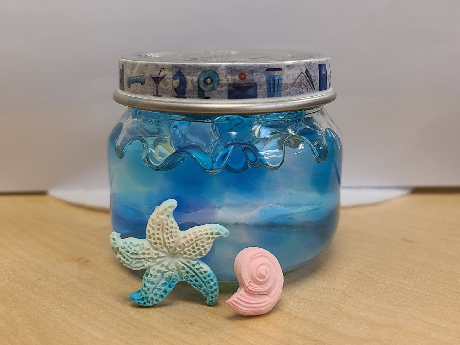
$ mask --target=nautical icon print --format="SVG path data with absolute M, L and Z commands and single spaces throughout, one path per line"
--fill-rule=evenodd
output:
M 282 80 L 283 82 L 282 68 L 267 68 L 266 71 L 266 81 L 267 93 L 267 97 L 281 97 L 282 93 Z
M 238 77 L 239 81 L 232 83 L 228 83 L 228 99 L 242 99 L 257 98 L 257 83 L 247 81 L 247 74 L 244 72 L 239 72 Z
M 206 97 L 206 92 L 210 92 L 216 90 L 220 83 L 220 79 L 219 76 L 216 71 L 210 70 L 203 70 L 198 77 L 197 84 L 198 82 L 198 97 L 204 99 L 208 99 L 211 97 L 207 96 Z
M 155 91 L 153 95 L 153 96 L 160 97 L 162 96 L 160 95 L 159 94 L 159 85 L 165 77 L 165 75 L 161 76 L 161 74 L 164 69 L 165 68 L 160 68 L 160 70 L 157 76 L 155 76 L 151 75 L 151 79 L 152 78 L 155 85 Z
M 187 81 L 185 76 L 180 69 L 178 69 L 178 71 L 173 75 L 172 79 L 175 80 L 179 80 L 179 84 L 174 89 L 175 94 L 176 92 L 176 98 L 186 98 L 185 93 L 186 95 Z

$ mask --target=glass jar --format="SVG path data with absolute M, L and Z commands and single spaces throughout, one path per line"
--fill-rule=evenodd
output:
M 312 54 L 271 52 L 182 52 L 138 55 L 120 59 L 120 86 L 113 98 L 129 107 L 110 135 L 109 144 L 109 158 L 111 193 L 111 212 L 113 229 L 124 237 L 145 238 L 146 222 L 156 206 L 168 199 L 175 199 L 178 203 L 174 216 L 181 230 L 203 224 L 218 223 L 229 229 L 229 236 L 215 241 L 211 250 L 203 259 L 211 268 L 219 280 L 234 280 L 233 262 L 239 251 L 250 246 L 264 247 L 277 257 L 284 271 L 292 270 L 319 254 L 332 240 L 339 220 L 342 149 L 337 129 L 322 106 L 336 98 L 330 86 L 329 59 Z

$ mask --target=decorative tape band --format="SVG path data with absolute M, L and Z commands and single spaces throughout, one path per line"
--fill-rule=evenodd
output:
M 247 51 L 213 52 L 182 52 L 141 54 L 121 58 L 119 65 L 119 87 L 114 97 L 117 102 L 134 107 L 139 103 L 143 109 L 178 112 L 226 112 L 253 113 L 280 108 L 279 103 L 284 104 L 281 110 L 293 109 L 289 104 L 298 108 L 299 102 L 306 108 L 327 103 L 335 98 L 335 94 L 331 87 L 330 68 L 329 58 L 313 54 L 293 52 L 251 52 Z

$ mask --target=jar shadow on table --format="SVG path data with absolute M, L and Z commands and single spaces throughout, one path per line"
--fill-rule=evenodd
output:
M 332 261 L 336 253 L 335 246 L 332 241 L 322 252 L 312 259 L 303 265 L 298 268 L 284 274 L 284 280 L 285 286 L 296 284 L 312 278 L 317 274 L 317 272 L 324 268 L 325 265 Z

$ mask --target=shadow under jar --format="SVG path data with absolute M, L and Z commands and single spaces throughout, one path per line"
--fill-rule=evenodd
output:
M 176 199 L 179 204 L 173 215 L 182 231 L 200 224 L 219 223 L 230 230 L 229 236 L 215 241 L 211 250 L 203 259 L 212 269 L 220 281 L 236 280 L 232 264 L 239 251 L 250 246 L 264 247 L 276 256 L 285 272 L 300 266 L 320 253 L 332 240 L 339 218 L 342 151 L 338 130 L 322 106 L 336 98 L 330 84 L 329 58 L 305 53 L 269 52 L 184 52 L 144 54 L 120 59 L 120 87 L 114 95 L 115 100 L 129 107 L 110 135 L 109 142 L 109 158 L 111 193 L 111 212 L 113 229 L 124 237 L 145 238 L 146 222 L 156 206 L 168 199 Z

